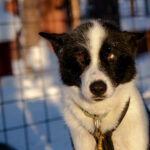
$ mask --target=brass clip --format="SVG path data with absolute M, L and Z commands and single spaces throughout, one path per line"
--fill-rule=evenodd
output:
M 96 140 L 97 141 L 98 141 L 96 148 L 96 150 L 103 150 L 102 143 L 104 138 L 101 131 L 101 124 L 100 120 L 96 119 L 95 118 L 94 123 L 95 127 L 94 136 Z

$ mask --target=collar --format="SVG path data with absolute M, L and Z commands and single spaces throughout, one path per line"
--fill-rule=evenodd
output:
M 106 113 L 101 114 L 97 115 L 96 114 L 92 114 L 88 112 L 82 108 L 77 104 L 76 105 L 84 112 L 85 116 L 86 116 L 93 119 L 94 120 L 95 130 L 101 126 L 101 120 L 107 116 L 108 114 L 108 112 Z M 111 130 L 112 133 L 115 129 L 116 131 L 116 128 L 120 125 L 128 110 L 130 102 L 130 98 L 129 98 L 124 107 L 122 113 L 121 111 L 120 117 L 119 117 L 117 126 Z
M 98 114 L 100 115 L 92 114 L 88 112 L 83 109 L 81 110 L 84 112 L 85 116 L 86 116 L 95 120 L 100 120 L 100 121 L 107 116 L 108 113 Z
M 93 119 L 94 120 L 99 120 L 100 121 L 108 115 L 108 112 L 101 114 L 97 114 L 99 115 L 90 113 L 89 112 L 85 110 L 81 107 L 75 102 L 74 103 L 84 114 L 86 116 Z
M 100 143 L 101 144 L 100 147 L 102 150 L 114 150 L 114 147 L 112 139 L 112 135 L 113 133 L 118 127 L 121 123 L 125 116 L 128 110 L 130 103 L 130 97 L 129 99 L 126 103 L 122 112 L 119 119 L 118 118 L 118 122 L 117 126 L 110 130 L 105 133 L 104 132 L 104 136 L 102 133 L 102 136 L 103 138 L 101 142 L 97 140 L 98 142 L 97 141 L 98 145 Z
M 94 121 L 95 129 L 94 133 L 88 132 L 93 135 L 95 139 L 97 144 L 96 146 L 96 150 L 114 150 L 114 147 L 112 139 L 111 139 L 113 131 L 115 131 L 121 123 L 125 116 L 128 110 L 130 103 L 130 98 L 129 98 L 124 107 L 123 111 L 122 111 L 118 120 L 118 124 L 112 129 L 103 134 L 101 131 L 101 120 L 105 117 L 106 117 L 108 113 L 100 114 L 101 115 L 90 114 L 90 113 L 86 111 L 77 104 L 75 103 L 84 113 L 86 116 L 92 118 Z
M 99 120 L 100 121 L 108 115 L 108 112 L 102 114 L 96 115 L 98 114 L 92 114 L 88 112 L 82 108 L 77 104 L 75 103 L 84 113 L 85 115 L 86 116 L 95 120 Z M 123 119 L 126 114 L 129 107 L 130 102 L 130 98 L 129 98 L 125 105 L 123 110 L 118 121 L 120 125 L 120 123 L 121 123 Z

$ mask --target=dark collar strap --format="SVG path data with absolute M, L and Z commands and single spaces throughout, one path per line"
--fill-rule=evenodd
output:
M 129 99 L 125 106 L 123 111 L 122 112 L 118 121 L 118 125 L 113 129 L 110 131 L 112 132 L 117 129 L 119 125 L 120 125 L 128 110 L 130 102 L 130 97 Z
M 124 109 L 121 114 L 118 122 L 117 126 L 111 130 L 107 131 L 103 136 L 104 136 L 103 143 L 103 150 L 114 150 L 114 146 L 112 140 L 112 134 L 118 127 L 121 123 L 127 112 L 129 107 L 130 101 L 130 97 L 129 99 L 124 108 Z
M 111 130 L 107 131 L 103 136 L 104 138 L 102 144 L 103 150 L 114 150 L 114 146 L 112 140 L 112 135 L 113 131 L 115 131 L 121 123 L 127 112 L 129 107 L 130 101 L 130 97 L 124 108 L 122 112 L 118 121 L 118 123 L 116 127 Z M 89 133 L 93 135 L 90 131 Z M 77 106 L 80 108 L 78 105 Z

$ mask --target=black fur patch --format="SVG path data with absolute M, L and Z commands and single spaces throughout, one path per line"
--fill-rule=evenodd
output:
M 121 83 L 129 82 L 132 78 L 133 79 L 136 73 L 134 58 L 135 60 L 135 54 L 136 50 L 134 46 L 133 46 L 135 41 L 130 41 L 130 44 L 126 36 L 122 32 L 108 31 L 108 36 L 103 45 L 100 51 L 100 58 L 101 66 L 111 79 L 115 85 L 117 85 Z M 107 59 L 110 54 L 114 54 L 114 58 L 111 60 L 109 60 Z
M 103 44 L 103 45 L 100 51 L 100 56 L 101 66 L 111 79 L 115 85 L 121 84 L 127 82 L 128 82 L 133 79 L 136 73 L 135 63 L 135 59 L 137 46 L 137 40 L 138 40 L 144 36 L 144 34 L 142 33 L 131 33 L 124 31 L 126 32 L 121 32 L 117 26 L 109 21 L 105 21 L 99 20 L 100 24 L 102 24 L 105 29 L 106 29 L 107 33 L 107 37 Z M 114 54 L 114 59 L 108 61 L 107 57 L 111 54 Z
M 135 74 L 136 74 L 135 63 L 134 61 L 136 53 L 136 40 L 140 38 L 141 38 L 142 34 L 135 34 L 126 32 L 122 32 L 113 24 L 108 21 L 106 21 L 98 20 L 98 21 L 105 29 L 107 33 L 107 37 L 102 46 L 99 54 L 100 62 L 101 65 L 99 67 L 105 71 L 115 85 L 121 84 L 129 81 L 134 78 Z M 70 86 L 74 85 L 79 87 L 81 83 L 80 75 L 81 77 L 81 75 L 88 66 L 90 63 L 90 59 L 91 59 L 87 49 L 86 50 L 85 46 L 89 41 L 87 40 L 89 40 L 86 34 L 90 28 L 94 25 L 93 22 L 88 22 L 82 24 L 74 30 L 69 34 L 65 33 L 66 34 L 55 34 L 41 33 L 39 34 L 49 40 L 52 44 L 54 48 L 55 52 L 58 57 L 59 62 L 60 66 L 60 72 L 63 83 Z M 108 60 L 108 58 L 111 53 L 114 54 L 114 58 L 112 60 Z
M 89 22 L 88 23 L 82 24 L 72 32 L 69 34 L 52 34 L 40 32 L 39 34 L 50 41 L 52 43 L 55 52 L 58 57 L 60 68 L 60 72 L 61 78 L 64 84 L 71 86 L 73 85 L 80 86 L 81 82 L 80 76 L 87 66 L 89 65 L 90 61 L 90 57 L 87 50 L 82 45 L 82 44 L 85 45 L 85 44 L 88 40 L 84 35 L 88 30 L 89 28 L 93 26 L 93 23 Z
M 90 58 L 88 52 L 85 48 L 78 45 L 68 45 L 64 51 L 61 58 L 59 59 L 60 67 L 60 71 L 62 80 L 64 83 L 64 84 L 72 86 L 70 85 L 73 85 L 80 86 L 81 82 L 80 76 L 85 69 L 89 64 L 90 62 Z M 83 59 L 85 60 L 82 60 Z
M 69 37 L 69 38 L 65 40 L 63 47 L 62 45 L 63 51 L 59 56 L 60 72 L 63 83 L 70 86 L 75 85 L 79 87 L 81 83 L 81 79 L 80 76 L 85 69 L 90 63 L 90 57 L 88 51 L 85 47 L 82 46 L 82 44 L 85 45 L 85 44 L 88 40 L 84 35 L 93 24 L 91 22 L 84 24 L 81 25 L 68 35 Z M 80 60 L 81 58 L 80 57 L 85 60 Z

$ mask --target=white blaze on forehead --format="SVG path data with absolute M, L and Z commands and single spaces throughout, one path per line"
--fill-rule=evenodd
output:
M 114 90 L 113 84 L 112 83 L 110 79 L 105 73 L 104 71 L 99 68 L 101 62 L 99 56 L 100 50 L 105 39 L 107 35 L 107 33 L 104 28 L 101 24 L 95 21 L 92 21 L 93 25 L 89 30 L 87 33 L 88 41 L 88 48 L 91 60 L 91 62 L 88 68 L 83 73 L 81 77 L 82 84 L 81 86 L 81 90 L 83 95 L 86 99 L 91 100 L 91 99 L 93 95 L 90 90 L 90 88 L 89 88 L 92 83 L 99 80 L 103 81 L 107 86 L 107 90 L 103 96 L 107 97 L 111 96 Z
M 99 52 L 104 40 L 105 40 L 106 36 L 106 32 L 103 26 L 99 23 L 95 21 L 92 21 L 93 25 L 89 30 L 87 34 L 89 40 L 88 47 L 89 45 L 89 50 L 91 57 L 91 62 L 95 64 L 97 64 L 99 53 Z

